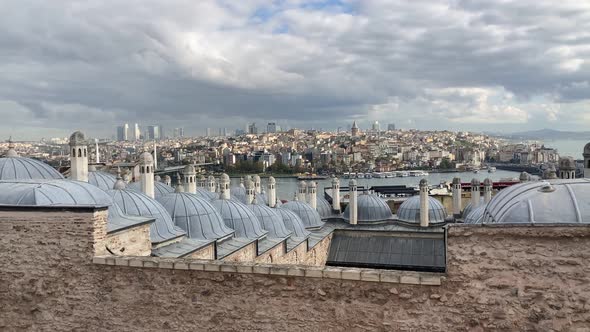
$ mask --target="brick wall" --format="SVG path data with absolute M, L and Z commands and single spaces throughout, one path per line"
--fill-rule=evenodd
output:
M 422 274 L 383 272 L 353 269 L 234 265 L 228 263 L 148 258 L 126 259 L 97 259 L 98 264 L 91 263 L 97 237 L 93 225 L 103 222 L 104 212 L 46 212 L 42 214 L 1 211 L 0 219 L 0 330 L 43 330 L 62 331 L 77 330 L 156 331 L 167 329 L 180 330 L 286 330 L 309 331 L 371 330 L 444 331 L 525 330 L 544 330 L 583 331 L 590 326 L 590 308 L 587 302 L 590 294 L 590 227 L 525 227 L 507 228 L 451 226 L 448 235 L 448 274 L 440 285 L 441 278 Z

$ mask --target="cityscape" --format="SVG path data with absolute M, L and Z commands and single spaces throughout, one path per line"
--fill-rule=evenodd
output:
M 585 1 L 382 1 L 378 0 L 262 1 L 57 1 L 49 3 L 8 0 L 0 4 L 4 19 L 0 21 L 0 261 L 0 331 L 590 331 L 590 108 L 590 6 Z

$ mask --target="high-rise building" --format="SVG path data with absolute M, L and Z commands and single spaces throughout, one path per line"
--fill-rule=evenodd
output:
M 267 125 L 267 133 L 275 133 L 277 132 L 277 128 L 276 123 L 272 122 L 269 122 Z
M 254 135 L 258 134 L 258 128 L 256 127 L 256 123 L 253 123 L 248 126 L 248 133 L 250 134 L 254 134 Z
M 380 125 L 378 121 L 375 121 L 372 126 L 372 131 L 375 132 L 380 132 Z
M 157 140 L 161 139 L 161 131 L 160 133 L 161 126 L 155 125 L 150 125 L 152 126 L 148 126 L 148 139 L 151 140 Z
M 117 140 L 120 141 L 127 141 L 128 139 L 128 133 L 129 125 L 127 124 L 122 125 L 124 126 L 118 126 L 117 129 Z
M 388 124 L 387 130 L 390 131 L 394 131 L 395 129 L 395 124 L 393 123 L 389 123 L 391 124 Z
M 212 135 L 212 130 L 211 128 L 207 128 L 206 131 L 206 137 L 211 137 Z
M 173 137 L 176 138 L 180 138 L 184 137 L 184 129 L 181 127 L 177 128 L 174 128 L 173 133 Z
M 134 126 L 133 138 L 137 141 L 141 139 L 141 133 L 140 128 L 138 123 L 135 123 Z

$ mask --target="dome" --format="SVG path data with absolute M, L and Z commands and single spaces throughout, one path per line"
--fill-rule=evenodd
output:
M 152 155 L 148 152 L 143 152 L 139 157 L 139 163 L 142 165 L 152 165 L 154 164 L 154 160 Z
M 151 242 L 156 244 L 167 241 L 172 240 L 185 235 L 184 231 L 176 226 L 167 210 L 158 202 L 150 197 L 140 192 L 125 189 L 121 190 L 112 189 L 107 192 L 112 197 L 115 202 L 126 214 L 130 215 L 155 218 L 155 222 L 150 225 L 150 234 Z
M 210 201 L 217 199 L 219 196 L 217 193 L 208 191 L 201 188 L 197 188 L 196 192 L 192 195 L 195 195 L 200 198 Z
M 193 165 L 186 165 L 183 170 L 182 173 L 185 175 L 195 175 L 196 173 L 196 171 Z
M 156 199 L 157 199 L 167 194 L 173 193 L 175 190 L 174 188 L 162 182 L 154 182 L 154 195 Z M 139 182 L 133 182 L 128 185 L 127 188 L 134 191 L 138 192 L 142 192 L 141 187 L 141 183 Z
M 282 206 L 283 204 L 281 200 L 277 197 L 276 199 L 275 208 L 278 208 Z
M 108 216 L 107 231 L 113 231 L 147 221 L 144 219 L 139 219 L 125 215 L 110 196 L 104 191 L 90 184 L 84 182 L 61 179 L 62 180 L 44 180 L 20 182 L 0 182 L 0 205 L 35 206 L 108 206 Z
M 238 237 L 252 239 L 258 239 L 266 235 L 268 232 L 262 228 L 262 225 L 254 213 L 244 204 L 233 200 L 221 199 L 217 199 L 212 202 L 212 204 L 220 213 L 226 226 L 235 230 L 235 236 Z
M 316 209 L 320 215 L 321 219 L 326 219 L 331 217 L 334 215 L 332 211 L 332 207 L 330 203 L 323 197 L 321 195 L 317 195 L 316 202 Z
M 214 240 L 226 238 L 234 233 L 233 230 L 226 226 L 220 214 L 211 204 L 209 199 L 204 199 L 190 193 L 180 192 L 165 195 L 158 200 L 168 212 L 176 225 L 184 230 L 189 238 L 193 238 L 207 240 Z
M 471 211 L 464 219 L 464 223 L 469 224 L 481 224 L 483 219 L 483 216 L 486 206 L 484 203 Z
M 224 173 L 220 176 L 220 180 L 225 182 L 229 182 L 230 181 L 230 177 L 225 173 Z
M 100 171 L 92 171 L 88 173 L 88 183 L 89 183 L 105 191 L 109 190 L 114 188 L 114 185 L 117 179 L 113 174 L 108 173 Z
M 35 159 L 20 157 L 6 157 L 4 158 L 0 158 L 0 180 L 4 181 L 21 180 L 33 180 L 56 179 L 65 179 L 58 171 L 47 164 Z
M 293 232 L 286 228 L 281 215 L 273 209 L 265 205 L 259 204 L 252 204 L 248 206 L 254 213 L 258 219 L 262 224 L 262 228 L 268 231 L 268 238 L 285 238 L 290 236 Z
M 246 202 L 246 191 L 245 187 L 240 185 L 235 187 L 230 188 L 230 195 L 232 200 L 235 200 L 245 204 Z
M 583 155 L 585 157 L 590 157 L 590 143 L 588 143 L 584 146 Z
M 399 208 L 397 214 L 398 219 L 405 222 L 420 224 L 420 196 L 413 196 L 404 201 Z M 447 215 L 446 210 L 442 204 L 435 198 L 428 196 L 429 214 L 429 223 L 443 223 Z
M 551 224 L 560 223 L 590 223 L 590 179 L 575 179 L 573 180 L 557 180 L 528 182 L 513 185 L 500 191 L 488 204 L 483 216 L 483 223 L 547 223 Z
M 284 204 L 279 208 L 283 209 L 287 209 L 292 211 L 296 213 L 301 219 L 306 228 L 319 228 L 323 226 L 323 223 L 319 214 L 312 206 L 307 203 L 295 200 L 294 201 L 290 201 Z
M 260 193 L 255 195 L 256 201 L 257 199 L 257 204 L 269 205 L 268 204 L 268 197 L 265 191 L 263 191 Z
M 574 160 L 573 157 L 568 156 L 560 158 L 559 162 L 559 166 L 560 170 L 574 170 L 576 169 L 576 165 Z
M 78 131 L 76 131 L 72 134 L 71 135 L 69 141 L 69 145 L 72 146 L 85 145 L 87 144 L 85 136 L 82 132 Z
M 294 212 L 288 209 L 281 209 L 275 209 L 275 211 L 281 216 L 283 221 L 286 228 L 293 232 L 293 237 L 305 238 L 312 234 L 306 229 L 304 224 L 300 217 Z
M 375 195 L 363 194 L 358 196 L 357 200 L 358 222 L 372 222 L 390 220 L 393 216 L 390 208 L 387 204 L 385 200 Z M 344 209 L 343 217 L 345 220 L 349 220 L 350 213 L 349 208 L 350 208 L 350 204 Z
M 464 218 L 467 217 L 474 209 L 471 200 L 469 202 L 463 211 L 462 215 Z M 480 197 L 478 207 L 484 205 L 485 205 L 485 203 L 483 197 Z

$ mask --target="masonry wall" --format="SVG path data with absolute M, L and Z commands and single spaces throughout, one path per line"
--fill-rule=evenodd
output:
M 47 330 L 58 331 L 81 330 L 151 331 L 168 330 L 256 330 L 339 331 L 343 330 L 470 331 L 499 330 L 543 330 L 582 331 L 590 326 L 590 227 L 530 227 L 506 228 L 451 226 L 448 235 L 448 274 L 443 280 L 422 274 L 400 274 L 352 269 L 324 268 L 288 268 L 205 263 L 192 264 L 191 260 L 146 258 L 127 260 L 101 259 L 108 264 L 120 264 L 125 266 L 93 264 L 94 243 L 100 240 L 93 226 L 103 224 L 104 212 L 47 212 L 42 216 L 0 212 L 0 330 Z M 238 273 L 247 267 L 249 273 Z
M 121 231 L 110 234 L 107 234 L 105 244 L 108 249 L 116 255 L 139 256 L 150 256 L 152 248 L 150 238 L 150 224 L 144 224 Z
M 211 260 L 215 259 L 215 245 L 216 244 L 212 243 L 194 252 L 189 255 L 189 258 L 194 259 L 206 259 Z
M 253 242 L 246 246 L 227 256 L 223 258 L 223 261 L 228 262 L 253 262 L 257 255 L 256 244 L 257 243 Z

